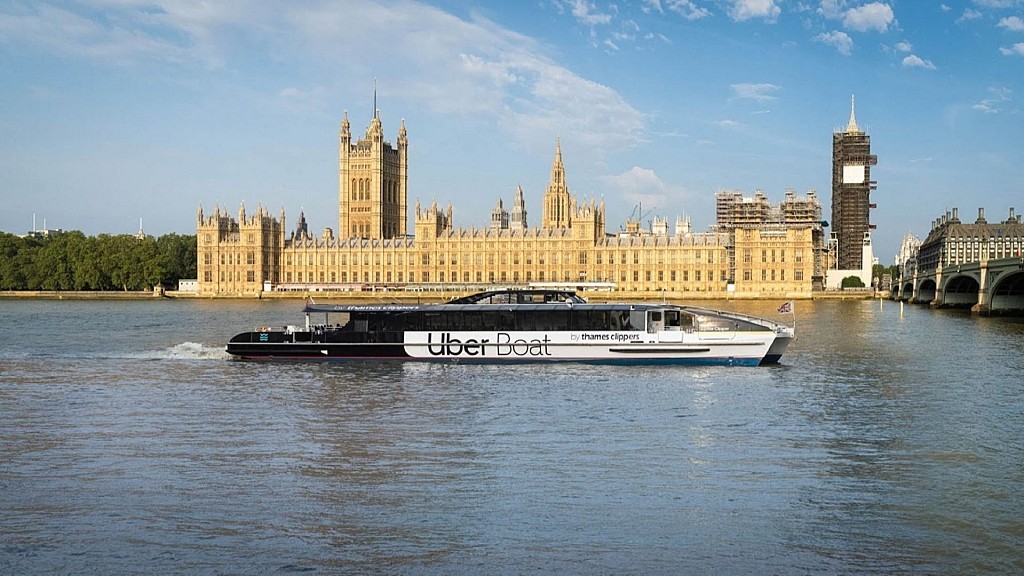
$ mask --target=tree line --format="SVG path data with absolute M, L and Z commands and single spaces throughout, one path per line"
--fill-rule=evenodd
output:
M 141 238 L 131 235 L 109 235 L 87 236 L 79 230 L 21 237 L 0 232 L 0 290 L 123 290 L 127 291 L 148 290 L 160 285 L 176 289 L 178 279 L 197 278 L 197 244 L 195 235 L 168 234 L 158 237 L 148 236 Z

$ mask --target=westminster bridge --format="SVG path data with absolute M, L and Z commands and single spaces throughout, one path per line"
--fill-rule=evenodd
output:
M 983 314 L 1017 312 L 1024 312 L 1024 257 L 1019 256 L 969 263 L 948 265 L 923 272 L 917 272 L 912 277 L 901 279 L 895 294 L 896 299 L 916 303 L 924 303 L 936 307 L 950 307 L 969 308 L 974 312 Z

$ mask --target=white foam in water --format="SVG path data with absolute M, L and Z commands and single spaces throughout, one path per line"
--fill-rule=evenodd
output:
M 221 360 L 230 358 L 230 356 L 223 347 L 213 347 L 194 342 L 185 342 L 163 350 L 156 350 L 144 352 L 132 356 L 145 359 L 170 359 L 177 360 L 200 359 L 214 359 Z

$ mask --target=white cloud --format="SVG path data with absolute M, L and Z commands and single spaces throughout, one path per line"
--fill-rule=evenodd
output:
M 69 9 L 60 8 L 44 3 L 16 4 L 7 7 L 8 11 L 0 12 L 0 39 L 38 46 L 57 53 L 120 66 L 131 66 L 147 60 L 177 63 L 200 61 L 211 67 L 218 67 L 222 61 L 211 52 L 206 52 L 202 22 L 193 30 L 183 30 L 180 22 L 173 10 L 145 18 L 130 8 L 115 17 L 93 19 Z M 179 32 L 185 32 L 185 39 L 175 38 Z
M 782 10 L 775 4 L 775 0 L 730 0 L 732 5 L 729 11 L 730 17 L 736 21 L 743 21 L 756 18 L 762 18 L 769 22 L 774 22 Z
M 481 17 L 466 20 L 411 0 L 399 0 L 386 4 L 368 0 L 349 0 L 343 7 L 333 2 L 312 2 L 253 4 L 240 0 L 225 0 L 212 3 L 188 3 L 175 0 L 123 1 L 104 4 L 101 11 L 55 8 L 46 4 L 0 8 L 0 47 L 9 40 L 113 66 L 158 62 L 189 68 L 244 68 L 246 58 L 273 59 L 314 67 L 313 75 L 328 78 L 345 69 L 348 82 L 364 82 L 380 70 L 388 70 L 387 89 L 423 106 L 426 111 L 442 115 L 478 115 L 503 128 L 513 140 L 529 149 L 549 145 L 553 130 L 572 125 L 572 133 L 562 135 L 581 151 L 603 154 L 621 146 L 631 146 L 645 140 L 646 119 L 615 90 L 582 77 L 549 58 L 550 49 Z M 313 107 L 336 98 L 338 89 L 329 87 L 306 91 L 294 88 L 275 91 L 278 101 L 289 107 Z M 596 23 L 604 20 L 585 9 L 577 15 Z M 226 81 L 234 81 L 235 75 L 223 75 Z M 402 42 L 381 40 L 401 37 Z
M 935 65 L 931 61 L 923 59 L 916 55 L 912 54 L 905 57 L 902 61 L 902 67 L 914 67 L 932 70 L 936 69 Z
M 1000 48 L 1000 52 L 1004 55 L 1009 56 L 1017 55 L 1015 56 L 1024 56 L 1024 43 L 1015 43 L 1012 47 L 1008 48 Z
M 912 51 L 913 47 L 911 43 L 905 41 L 895 44 L 895 50 L 899 52 L 908 52 Z
M 1001 112 L 1001 104 L 1011 101 L 1013 92 L 1009 89 L 1004 87 L 989 87 L 988 90 L 990 97 L 982 100 L 971 106 L 974 110 L 990 114 L 995 114 Z
M 696 20 L 710 16 L 711 12 L 707 9 L 700 6 L 690 0 L 665 0 L 669 10 L 678 14 L 691 21 Z
M 1022 0 L 973 0 L 973 3 L 983 7 L 1000 9 L 1016 7 L 1022 4 Z
M 850 36 L 844 32 L 840 31 L 834 31 L 820 34 L 814 37 L 814 40 L 835 47 L 839 53 L 846 55 L 850 55 L 853 47 L 853 42 Z
M 661 4 L 660 0 L 642 0 L 641 5 L 641 10 L 643 13 L 648 14 L 652 12 L 656 12 L 660 14 L 665 14 Z
M 839 19 L 842 15 L 842 11 L 838 0 L 822 0 L 817 12 L 827 19 Z
M 982 16 L 981 12 L 969 8 L 965 9 L 961 17 L 956 20 L 957 23 L 961 23 L 967 21 L 980 19 Z
M 997 25 L 1011 31 L 1024 31 L 1024 20 L 1016 16 L 1002 18 Z
M 780 86 L 768 83 L 739 83 L 730 86 L 736 98 L 751 99 L 758 101 L 763 101 L 774 100 L 776 97 L 772 94 L 781 90 Z
M 686 192 L 684 188 L 666 183 L 651 169 L 635 166 L 629 170 L 619 174 L 606 176 L 601 179 L 612 189 L 614 194 L 634 205 L 642 204 L 644 210 L 661 208 L 671 203 L 677 203 L 685 200 Z
M 859 32 L 874 31 L 885 33 L 894 20 L 894 14 L 892 8 L 886 4 L 876 2 L 848 10 L 843 17 L 843 24 L 845 28 Z
M 571 12 L 574 18 L 579 22 L 588 26 L 604 25 L 610 23 L 612 18 L 611 14 L 603 14 L 596 11 L 596 6 L 587 0 L 571 0 Z

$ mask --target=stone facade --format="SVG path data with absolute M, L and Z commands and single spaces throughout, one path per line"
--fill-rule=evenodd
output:
M 295 231 L 287 233 L 283 208 L 277 219 L 261 206 L 253 217 L 240 210 L 237 220 L 218 207 L 213 216 L 205 217 L 200 207 L 197 222 L 199 294 L 256 294 L 265 290 L 320 291 L 440 288 L 470 290 L 493 286 L 525 286 L 531 283 L 604 283 L 620 291 L 688 293 L 705 296 L 810 295 L 816 266 L 815 225 L 772 223 L 738 229 L 727 227 L 704 233 L 692 233 L 687 219 L 669 234 L 667 222 L 651 231 L 635 229 L 615 235 L 607 234 L 604 203 L 591 200 L 579 204 L 569 190 L 559 142 L 556 146 L 550 181 L 543 198 L 541 226 L 528 228 L 522 190 L 517 188 L 510 219 L 499 201 L 488 227 L 455 228 L 452 207 L 414 206 L 414 236 L 405 233 L 407 184 L 407 133 L 403 122 L 396 149 L 383 141 L 379 114 L 375 114 L 365 138 L 352 145 L 347 113 L 340 132 L 339 177 L 339 237 L 328 227 L 319 238 L 309 233 L 302 214 Z
M 918 272 L 929 272 L 941 267 L 1014 257 L 1020 257 L 1024 251 L 1024 224 L 1020 215 L 1017 215 L 1014 208 L 1010 208 L 1009 217 L 1005 220 L 990 222 L 986 219 L 984 209 L 979 207 L 977 219 L 972 223 L 960 221 L 958 207 L 933 221 L 931 230 L 925 240 L 920 244 L 916 260 Z

